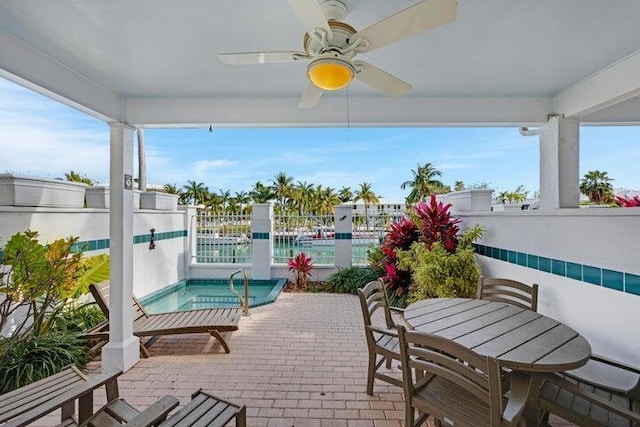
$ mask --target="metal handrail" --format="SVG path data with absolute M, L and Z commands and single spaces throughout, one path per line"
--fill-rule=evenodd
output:
M 229 286 L 232 293 L 238 298 L 240 302 L 240 306 L 242 307 L 244 316 L 249 316 L 249 281 L 248 277 L 245 271 L 241 269 L 239 269 L 230 275 L 229 282 Z M 235 288 L 233 281 L 233 277 L 239 273 L 243 273 L 244 279 L 244 300 L 238 291 Z

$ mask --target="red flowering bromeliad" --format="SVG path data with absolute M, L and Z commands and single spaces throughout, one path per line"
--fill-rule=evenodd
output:
M 313 263 L 311 257 L 307 256 L 304 252 L 301 252 L 292 259 L 288 259 L 287 263 L 290 271 L 295 272 L 295 282 L 296 286 L 303 287 L 307 285 L 308 279 L 311 275 L 311 271 L 313 267 Z
M 421 201 L 414 206 L 408 217 L 404 217 L 400 222 L 391 225 L 390 230 L 381 246 L 381 250 L 384 255 L 382 262 L 386 272 L 383 278 L 389 290 L 396 296 L 400 296 L 406 293 L 412 281 L 412 272 L 398 269 L 396 251 L 407 251 L 414 242 L 423 242 L 430 250 L 434 243 L 439 242 L 450 253 L 454 253 L 458 244 L 459 219 L 451 216 L 450 209 L 452 205 L 436 201 L 436 196 L 432 195 L 429 202 Z
M 626 196 L 624 197 L 616 196 L 615 198 L 615 202 L 618 206 L 623 207 L 640 207 L 640 196 L 635 196 L 632 198 Z

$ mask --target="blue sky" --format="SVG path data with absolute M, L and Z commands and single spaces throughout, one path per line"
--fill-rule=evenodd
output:
M 452 186 L 457 179 L 469 184 L 487 182 L 497 191 L 512 190 L 521 185 L 531 192 L 538 189 L 538 137 L 521 137 L 516 128 L 362 128 L 216 129 L 211 133 L 206 129 L 146 129 L 148 183 L 185 185 L 188 179 L 203 182 L 212 190 L 248 191 L 257 180 L 267 184 L 281 170 L 299 181 L 339 188 L 346 185 L 356 189 L 361 182 L 371 182 L 374 191 L 389 201 L 403 201 L 409 190 L 400 189 L 401 183 L 411 178 L 417 164 L 431 163 L 442 172 L 442 181 Z M 58 179 L 72 169 L 101 183 L 109 179 L 109 129 L 105 123 L 0 78 L 0 171 Z M 616 187 L 640 189 L 640 127 L 581 127 L 580 175 L 593 169 L 606 170 Z

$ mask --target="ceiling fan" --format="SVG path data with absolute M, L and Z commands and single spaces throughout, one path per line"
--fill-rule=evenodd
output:
M 401 97 L 411 89 L 411 85 L 373 65 L 361 60 L 353 60 L 356 55 L 368 52 L 449 22 L 455 18 L 457 9 L 457 0 L 423 0 L 404 10 L 369 26 L 362 31 L 358 31 L 348 24 L 342 21 L 347 13 L 344 0 L 299 0 L 287 0 L 306 31 L 303 38 L 304 51 L 285 51 L 226 53 L 218 54 L 219 60 L 228 65 L 241 65 L 283 62 L 309 61 L 306 74 L 310 80 L 299 103 L 300 108 L 309 108 L 317 105 L 324 90 L 336 90 L 345 87 L 355 78 L 391 97 Z

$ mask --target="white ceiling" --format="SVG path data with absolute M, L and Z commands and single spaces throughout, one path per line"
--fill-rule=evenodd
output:
M 323 94 L 318 108 L 298 110 L 297 102 L 306 84 L 306 63 L 285 63 L 230 67 L 218 61 L 216 53 L 275 50 L 302 50 L 303 28 L 285 0 L 183 0 L 179 2 L 168 0 L 3 0 L 0 5 L 0 74 L 64 101 L 104 119 L 154 126 L 214 124 L 232 126 L 366 125 L 499 124 L 534 124 L 545 120 L 547 114 L 558 113 L 579 117 L 586 122 L 640 122 L 639 102 L 631 99 L 640 93 L 640 0 L 459 0 L 458 17 L 451 23 L 359 57 L 410 83 L 414 87 L 404 99 L 389 99 L 356 80 L 345 90 Z M 348 9 L 345 21 L 359 30 L 413 4 L 416 0 L 345 0 Z

